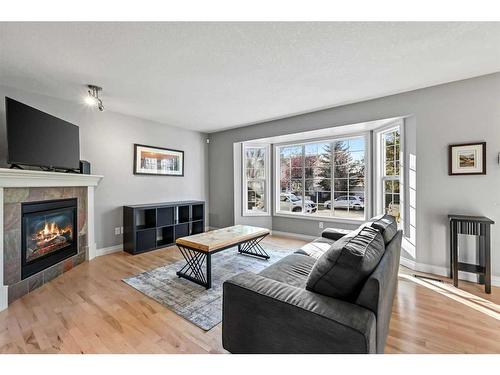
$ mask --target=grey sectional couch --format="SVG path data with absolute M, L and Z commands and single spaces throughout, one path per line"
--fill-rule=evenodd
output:
M 321 237 L 257 274 L 244 272 L 225 282 L 223 286 L 223 321 L 222 332 L 224 348 L 233 353 L 383 353 L 387 336 L 397 281 L 402 234 L 398 229 L 393 217 L 386 215 L 373 218 L 353 232 L 326 229 Z

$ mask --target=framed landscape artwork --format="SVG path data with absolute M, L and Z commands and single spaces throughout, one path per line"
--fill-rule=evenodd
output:
M 449 145 L 449 175 L 482 175 L 486 174 L 486 142 L 481 142 L 479 143 L 457 144 Z
M 141 175 L 174 176 L 184 176 L 184 151 L 163 148 L 138 144 L 134 144 L 134 174 Z

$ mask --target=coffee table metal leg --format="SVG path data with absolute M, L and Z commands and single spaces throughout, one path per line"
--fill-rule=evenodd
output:
M 210 253 L 199 252 L 184 246 L 177 245 L 186 262 L 186 264 L 176 273 L 178 277 L 182 277 L 199 285 L 203 286 L 207 289 L 211 289 L 211 260 Z M 204 264 L 206 265 L 206 269 L 204 271 Z
M 260 242 L 268 235 L 263 235 L 265 236 L 258 237 L 238 245 L 238 252 L 244 254 L 250 255 L 262 258 L 268 260 L 270 257 L 264 249 L 260 244 Z
M 211 271 L 211 257 L 212 253 L 198 250 L 184 245 L 177 244 L 178 247 L 186 262 L 186 264 L 176 273 L 178 277 L 184 278 L 199 285 L 203 286 L 207 289 L 211 289 L 212 278 Z M 238 252 L 244 254 L 266 259 L 271 258 L 260 244 L 260 242 L 268 235 L 266 234 L 238 244 Z M 218 249 L 217 252 L 234 247 L 236 245 L 231 245 L 224 248 Z
M 212 254 L 208 253 L 206 255 L 206 266 L 207 282 L 206 289 L 210 289 L 211 287 L 212 280 L 211 275 L 211 255 Z

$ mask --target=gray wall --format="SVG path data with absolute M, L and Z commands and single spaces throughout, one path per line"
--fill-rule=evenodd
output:
M 174 200 L 193 199 L 208 200 L 207 144 L 205 134 L 186 130 L 108 111 L 102 112 L 93 111 L 80 103 L 65 101 L 20 91 L 11 88 L 0 86 L 0 166 L 6 166 L 5 113 L 3 96 L 8 96 L 80 126 L 80 159 L 91 161 L 92 173 L 105 176 L 95 193 L 95 224 L 97 248 L 104 248 L 122 243 L 122 235 L 114 235 L 114 228 L 122 225 L 122 206 L 127 204 L 150 203 Z M 133 143 L 136 143 L 185 150 L 185 177 L 141 176 L 133 175 Z
M 216 228 L 233 224 L 233 143 L 248 140 L 400 116 L 412 116 L 416 124 L 416 166 L 418 173 L 416 180 L 416 246 L 414 258 L 416 262 L 434 267 L 437 272 L 447 268 L 449 260 L 447 215 L 452 212 L 487 215 L 497 222 L 500 218 L 500 168 L 497 161 L 497 155 L 500 150 L 500 106 L 497 101 L 500 96 L 500 73 L 489 75 L 325 110 L 312 113 L 211 134 L 209 150 L 210 172 L 210 224 Z M 447 150 L 450 143 L 487 140 L 487 162 L 488 170 L 486 176 L 448 176 Z M 274 217 L 272 223 L 273 229 L 277 230 L 314 235 L 319 232 L 316 222 L 297 219 L 279 218 Z M 492 239 L 493 275 L 500 275 L 500 253 L 493 250 L 500 247 L 500 230 L 494 228 Z

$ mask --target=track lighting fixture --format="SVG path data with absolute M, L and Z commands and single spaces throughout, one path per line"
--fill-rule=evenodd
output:
M 104 106 L 101 99 L 99 97 L 99 92 L 102 91 L 102 88 L 94 85 L 88 85 L 89 90 L 88 91 L 88 95 L 85 99 L 85 103 L 90 106 L 96 106 L 101 112 L 104 111 Z

